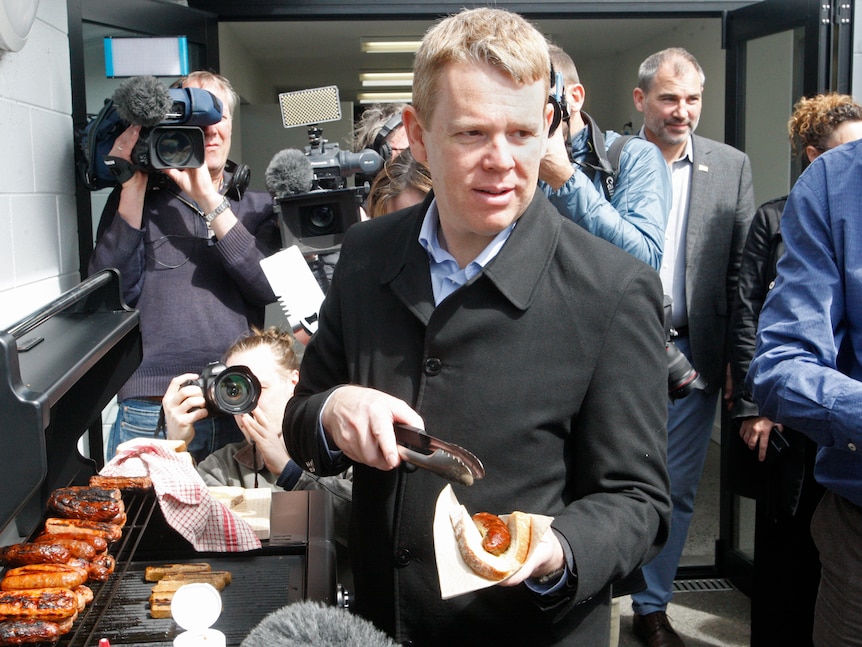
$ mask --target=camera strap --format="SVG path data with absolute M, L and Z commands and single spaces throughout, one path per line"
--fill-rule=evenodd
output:
M 588 143 L 588 151 L 584 160 L 577 162 L 579 166 L 591 179 L 595 179 L 597 173 L 601 174 L 601 182 L 606 199 L 610 202 L 615 192 L 617 179 L 620 172 L 620 160 L 622 151 L 626 143 L 636 135 L 620 135 L 612 143 L 610 147 L 606 148 L 604 136 L 601 130 L 593 118 L 587 113 L 582 110 L 581 115 L 589 126 Z

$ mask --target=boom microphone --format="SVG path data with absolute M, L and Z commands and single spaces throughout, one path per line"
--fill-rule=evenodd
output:
M 307 156 L 301 151 L 297 149 L 285 149 L 275 154 L 265 172 L 265 184 L 268 191 L 275 198 L 285 197 L 290 195 L 307 193 L 312 189 L 314 177 L 312 165 Z
M 322 604 L 318 602 L 304 601 L 287 605 L 267 615 L 248 635 L 241 643 L 241 647 L 271 647 L 275 645 L 286 647 L 327 647 L 349 645 L 360 645 L 364 647 L 398 647 L 396 643 L 371 623 L 346 609 Z
M 121 84 L 113 94 L 112 99 L 117 108 L 118 115 L 126 122 L 146 128 L 150 128 L 159 124 L 172 109 L 173 101 L 167 88 L 157 78 L 150 76 L 140 76 L 131 78 Z

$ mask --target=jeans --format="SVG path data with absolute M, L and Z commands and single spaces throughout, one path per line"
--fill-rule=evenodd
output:
M 109 460 L 115 455 L 117 447 L 120 443 L 139 437 L 154 438 L 157 427 L 161 405 L 155 401 L 128 399 L 119 402 L 117 415 L 109 435 L 105 459 Z M 236 424 L 233 416 L 226 415 L 210 416 L 195 423 L 195 435 L 187 449 L 197 463 L 214 451 L 230 443 L 242 441 L 244 438 Z
M 668 404 L 668 438 L 667 461 L 671 487 L 672 513 L 670 532 L 667 543 L 659 554 L 642 568 L 647 589 L 632 595 L 634 613 L 642 615 L 665 610 L 673 595 L 673 584 L 686 540 L 693 512 L 694 500 L 705 462 L 716 414 L 718 392 L 711 393 L 695 390 L 685 397 Z M 678 337 L 674 341 L 681 352 L 691 361 L 690 343 L 687 337 Z

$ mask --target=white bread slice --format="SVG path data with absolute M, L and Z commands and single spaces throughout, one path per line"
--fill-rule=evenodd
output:
M 230 509 L 237 507 L 245 500 L 245 488 L 238 486 L 208 486 L 209 493 L 217 500 L 221 502 Z
M 494 581 L 501 580 L 520 568 L 527 556 L 531 540 L 531 521 L 529 513 L 514 512 L 510 515 L 507 523 L 511 536 L 510 546 L 503 554 L 496 556 L 486 551 L 482 545 L 482 535 L 465 508 L 462 504 L 451 511 L 450 516 L 460 553 L 466 564 L 481 577 Z

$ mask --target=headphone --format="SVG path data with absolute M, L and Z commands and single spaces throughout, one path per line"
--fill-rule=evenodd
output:
M 402 121 L 400 112 L 391 116 L 383 125 L 373 141 L 371 148 L 379 154 L 383 158 L 384 162 L 389 160 L 392 156 L 392 150 L 391 146 L 386 139 L 390 133 L 402 125 Z
M 232 174 L 225 190 L 224 195 L 237 201 L 241 200 L 242 196 L 247 189 L 250 181 L 250 169 L 247 165 L 242 163 L 238 164 L 230 160 L 226 161 L 225 170 Z

